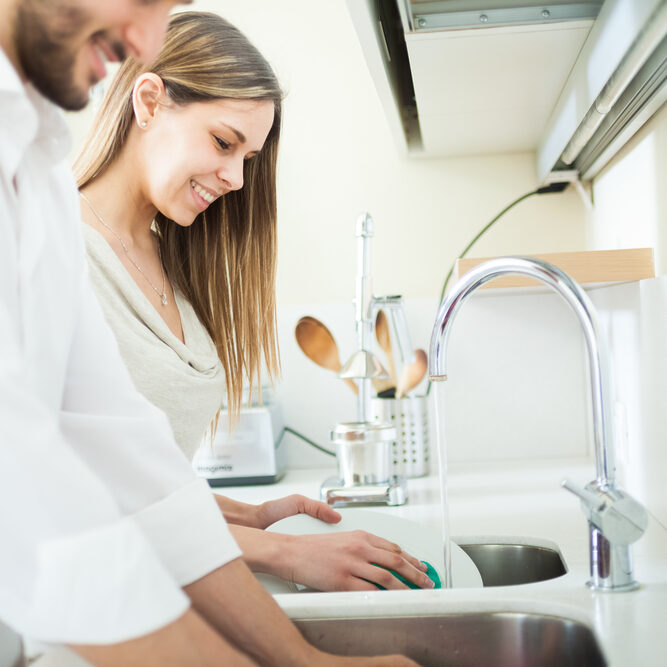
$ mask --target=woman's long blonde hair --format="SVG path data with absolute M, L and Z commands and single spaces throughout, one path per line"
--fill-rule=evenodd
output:
M 73 166 L 79 189 L 98 178 L 120 154 L 133 122 L 132 90 L 137 77 L 144 72 L 154 72 L 163 80 L 168 97 L 176 105 L 224 99 L 272 100 L 275 108 L 274 122 L 261 152 L 244 166 L 244 187 L 218 199 L 188 227 L 178 225 L 158 212 L 155 223 L 165 269 L 173 285 L 179 288 L 189 301 L 214 342 L 226 376 L 228 410 L 232 416 L 237 416 L 241 405 L 244 378 L 252 385 L 260 380 L 263 358 L 270 377 L 275 376 L 279 368 L 276 331 L 275 284 L 277 244 L 276 239 L 276 165 L 280 131 L 282 92 L 271 66 L 240 31 L 216 14 L 200 12 L 182 12 L 171 17 L 163 48 L 154 61 L 146 66 L 130 58 L 121 66 L 106 95 L 84 147 Z

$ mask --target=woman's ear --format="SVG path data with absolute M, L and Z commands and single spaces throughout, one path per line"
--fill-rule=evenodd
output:
M 159 106 L 164 100 L 166 96 L 165 86 L 163 81 L 157 74 L 150 72 L 146 72 L 139 76 L 134 85 L 132 96 L 132 100 L 134 113 L 137 124 L 143 129 L 146 129 L 154 119 Z

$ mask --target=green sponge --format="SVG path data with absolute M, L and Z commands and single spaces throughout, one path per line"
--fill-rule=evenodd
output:
M 441 581 L 437 572 L 431 564 L 425 561 L 420 561 L 428 567 L 425 573 L 434 583 L 434 589 L 442 588 Z M 399 580 L 410 588 L 413 589 L 420 589 L 417 585 L 407 580 L 400 574 L 392 570 L 387 570 Z M 381 590 L 386 590 L 384 587 L 374 582 L 371 582 Z M 374 563 L 378 568 L 382 566 L 380 566 Z

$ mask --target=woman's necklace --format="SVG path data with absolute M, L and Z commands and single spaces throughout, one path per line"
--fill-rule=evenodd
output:
M 162 291 L 159 291 L 137 263 L 132 258 L 124 241 L 111 226 L 107 224 L 83 192 L 79 192 L 80 196 L 88 205 L 101 224 L 113 234 L 120 243 L 124 252 L 128 259 L 143 276 L 152 288 L 160 298 L 163 306 L 167 306 L 166 279 L 161 254 L 160 246 L 158 241 L 158 252 L 162 274 Z

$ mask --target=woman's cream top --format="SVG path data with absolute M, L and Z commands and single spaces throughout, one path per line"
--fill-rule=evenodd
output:
M 185 344 L 174 334 L 135 282 L 113 250 L 101 234 L 85 223 L 83 227 L 93 288 L 118 342 L 121 353 L 137 389 L 155 405 L 166 413 L 177 442 L 190 461 L 210 428 L 211 423 L 222 403 L 225 389 L 224 372 L 213 342 L 189 303 L 179 291 L 174 290 L 181 321 Z

